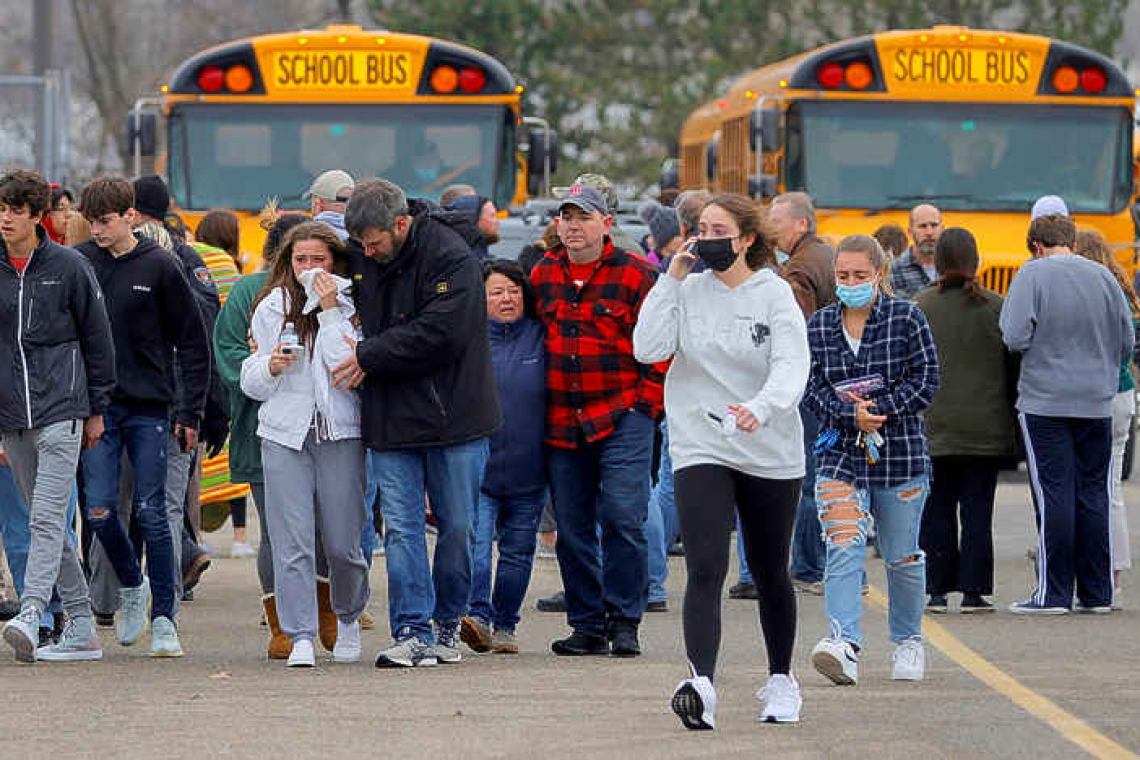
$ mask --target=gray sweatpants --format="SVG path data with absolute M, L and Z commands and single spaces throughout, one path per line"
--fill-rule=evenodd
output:
M 58 589 L 64 609 L 71 618 L 91 616 L 89 592 L 75 549 L 67 535 L 67 509 L 75 482 L 83 431 L 83 421 L 78 419 L 56 423 L 43 428 L 4 433 L 2 439 L 16 483 L 29 510 L 30 543 L 25 575 L 23 601 L 35 604 L 41 612 L 48 607 L 54 586 Z
M 366 517 L 362 508 L 364 487 L 364 451 L 361 440 L 319 441 L 311 431 L 299 452 L 262 438 L 261 444 L 266 500 L 264 511 L 272 544 L 276 606 L 282 632 L 292 640 L 317 637 L 318 617 L 316 598 L 316 548 L 318 529 L 329 569 L 333 610 L 342 622 L 349 623 L 358 619 L 369 598 L 368 566 L 362 554 L 360 539 Z
M 175 437 L 171 434 L 168 438 L 167 453 L 167 474 L 165 494 L 166 513 L 172 537 L 174 573 L 174 614 L 178 613 L 183 590 L 181 560 L 182 548 L 181 539 L 185 500 L 193 452 L 183 453 Z M 89 549 L 89 558 L 91 597 L 92 606 L 102 614 L 111 614 L 118 610 L 120 584 L 113 566 L 106 554 L 101 541 L 93 540 Z M 124 527 L 128 529 L 133 510 L 133 474 L 128 456 L 124 453 L 122 460 L 118 516 Z

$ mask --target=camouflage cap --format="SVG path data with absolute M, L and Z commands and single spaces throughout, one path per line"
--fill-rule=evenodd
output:
M 611 181 L 603 175 L 595 173 L 586 173 L 578 176 L 573 183 L 574 186 L 588 186 L 597 189 L 602 195 L 606 202 L 610 214 L 616 213 L 619 205 L 619 200 L 616 190 Z M 571 187 L 554 187 L 551 192 L 555 197 L 560 199 L 569 193 Z

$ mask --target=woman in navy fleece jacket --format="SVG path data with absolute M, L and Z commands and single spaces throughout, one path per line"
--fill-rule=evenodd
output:
M 490 450 L 474 524 L 473 574 L 468 614 L 462 621 L 461 638 L 476 652 L 517 653 L 515 630 L 533 567 L 536 533 L 545 501 L 546 481 L 543 454 L 545 407 L 545 363 L 543 327 L 536 317 L 534 295 L 522 268 L 513 261 L 498 259 L 484 264 L 489 336 L 496 381 L 505 423 L 490 440 Z M 499 546 L 499 563 L 492 590 L 492 544 L 497 535 Z

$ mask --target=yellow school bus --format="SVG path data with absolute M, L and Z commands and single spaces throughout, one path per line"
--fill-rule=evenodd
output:
M 763 197 L 798 189 L 814 196 L 820 233 L 833 240 L 852 233 L 870 233 L 886 222 L 908 227 L 908 209 L 925 201 L 942 208 L 945 225 L 966 227 L 977 237 L 982 258 L 981 276 L 987 286 L 1004 294 L 1016 271 L 1028 258 L 1025 236 L 1030 206 L 1039 195 L 1056 194 L 1065 200 L 1078 225 L 1100 228 L 1129 272 L 1136 270 L 1133 134 L 1134 92 L 1121 69 L 1102 55 L 1061 41 L 1038 36 L 956 27 L 937 27 L 925 30 L 893 31 L 838 42 L 750 72 L 737 80 L 723 96 L 694 110 L 682 128 L 679 178 L 682 188 L 705 187 Z
M 192 228 L 209 208 L 233 208 L 242 218 L 243 268 L 248 271 L 257 266 L 264 233 L 257 225 L 256 213 L 272 195 L 280 199 L 280 208 L 308 210 L 310 201 L 303 197 L 314 177 L 329 169 L 342 169 L 359 179 L 381 176 L 400 185 L 411 196 L 437 199 L 443 188 L 452 183 L 468 183 L 502 209 L 525 201 L 528 191 L 527 161 L 522 149 L 528 138 L 520 112 L 521 89 L 501 62 L 476 50 L 434 38 L 333 25 L 325 29 L 251 37 L 210 48 L 181 63 L 160 96 L 150 101 L 164 115 L 165 160 L 160 162 L 170 186 L 173 204 Z

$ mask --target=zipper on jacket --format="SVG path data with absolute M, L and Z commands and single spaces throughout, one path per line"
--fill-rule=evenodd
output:
M 18 310 L 17 308 L 18 319 L 17 342 L 23 368 L 23 379 L 25 394 L 25 403 L 28 429 L 33 429 L 32 413 L 30 397 L 29 369 L 23 344 L 22 337 L 24 329 L 23 310 L 25 273 L 31 264 L 31 259 L 34 254 L 34 249 L 25 266 L 24 271 L 19 273 Z
M 437 391 L 434 380 L 429 380 L 429 390 L 432 398 L 444 420 L 447 420 L 448 414 Z

